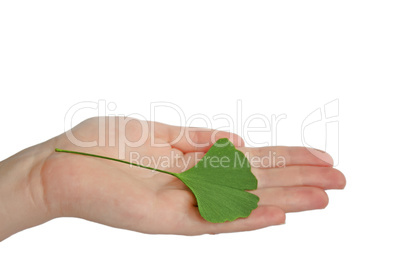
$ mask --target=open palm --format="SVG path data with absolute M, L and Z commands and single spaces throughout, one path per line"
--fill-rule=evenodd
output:
M 324 190 L 329 189 L 342 189 L 345 185 L 345 179 L 342 173 L 332 167 L 331 158 L 328 154 L 299 147 L 278 147 L 248 148 L 243 146 L 243 141 L 236 135 L 226 132 L 194 128 L 186 128 L 119 117 L 106 117 L 89 119 L 80 124 L 67 134 L 62 134 L 51 141 L 54 146 L 63 149 L 79 151 L 128 160 L 148 166 L 175 172 L 181 172 L 193 166 L 217 139 L 227 137 L 251 160 L 252 170 L 258 180 L 258 190 L 250 191 L 260 197 L 259 206 L 248 217 L 225 223 L 211 223 L 204 220 L 199 214 L 194 195 L 179 179 L 170 175 L 120 163 L 101 159 L 62 153 L 51 153 L 43 165 L 40 177 L 46 203 L 51 211 L 58 216 L 74 216 L 116 227 L 147 233 L 163 233 L 193 235 L 197 234 L 229 232 L 251 230 L 284 223 L 286 212 L 291 212 L 322 208 L 328 204 L 328 198 Z M 257 159 L 273 160 L 267 155 L 273 155 L 280 160 L 279 167 Z M 80 147 L 80 144 L 95 144 L 88 147 Z M 81 142 L 78 146 L 74 140 Z

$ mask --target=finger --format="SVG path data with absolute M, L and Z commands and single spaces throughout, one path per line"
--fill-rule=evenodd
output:
M 345 176 L 338 170 L 331 167 L 303 166 L 290 166 L 282 168 L 268 168 L 270 169 L 253 168 L 252 171 L 258 181 L 258 188 L 290 186 L 313 186 L 325 189 L 343 189 L 346 184 Z
M 271 206 L 266 206 L 262 205 L 252 211 L 250 215 L 246 218 L 240 218 L 236 220 L 231 222 L 219 223 L 214 223 L 208 222 L 201 218 L 197 210 L 193 210 L 197 212 L 200 219 L 195 222 L 192 222 L 186 230 L 188 235 L 209 234 L 213 234 L 233 232 L 247 231 L 254 230 L 274 225 L 285 224 L 285 215 L 284 211 L 277 207 Z
M 184 153 L 193 152 L 205 152 L 219 139 L 223 138 L 227 138 L 237 147 L 244 146 L 244 142 L 241 137 L 233 133 L 222 131 L 209 129 L 205 128 L 181 127 L 162 124 L 159 124 L 160 130 L 163 132 L 167 133 L 164 138 L 172 147 L 180 150 Z
M 275 188 L 271 188 L 257 189 L 251 193 L 255 194 L 260 197 L 259 205 L 271 205 L 276 206 L 280 208 L 286 212 L 295 212 L 325 208 L 328 204 L 329 199 L 325 191 L 322 189 L 314 187 L 279 187 Z
M 333 166 L 333 159 L 328 153 L 320 151 L 315 149 L 302 147 L 292 147 L 279 146 L 275 147 L 260 147 L 256 148 L 244 147 L 237 148 L 243 152 L 250 162 L 251 166 L 258 168 L 266 168 L 281 167 L 295 165 L 327 166 Z

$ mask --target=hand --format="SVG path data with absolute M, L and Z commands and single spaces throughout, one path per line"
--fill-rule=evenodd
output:
M 147 233 L 158 233 L 191 235 L 252 230 L 285 222 L 285 213 L 323 208 L 328 204 L 328 198 L 324 190 L 329 189 L 341 189 L 346 185 L 343 174 L 332 167 L 331 157 L 322 151 L 313 153 L 309 149 L 298 147 L 277 147 L 249 148 L 243 147 L 243 141 L 236 135 L 226 132 L 194 128 L 185 128 L 135 120 L 136 119 L 106 117 L 86 120 L 68 133 L 63 134 L 36 147 L 34 151 L 41 151 L 42 160 L 37 160 L 35 166 L 31 167 L 29 179 L 30 197 L 45 215 L 39 216 L 44 220 L 66 216 L 78 217 L 115 227 Z M 73 150 L 136 161 L 141 164 L 174 172 L 181 172 L 193 166 L 217 139 L 228 137 L 251 161 L 252 171 L 258 179 L 258 189 L 252 192 L 260 197 L 259 207 L 253 211 L 249 217 L 225 223 L 211 223 L 204 220 L 199 214 L 193 194 L 179 179 L 169 175 L 129 165 L 97 158 L 54 152 L 54 148 Z M 83 148 L 71 142 L 71 137 L 76 138 L 82 142 L 98 141 L 98 146 Z M 274 155 L 281 166 L 267 166 L 267 161 L 259 162 L 255 159 L 268 159 L 266 155 Z

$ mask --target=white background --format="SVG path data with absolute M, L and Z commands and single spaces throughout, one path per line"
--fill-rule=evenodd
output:
M 154 102 L 167 101 L 180 107 L 187 118 L 182 122 L 174 110 L 162 107 L 154 114 L 155 120 L 185 126 L 192 115 L 203 114 L 211 119 L 213 127 L 222 127 L 222 122 L 212 120 L 214 115 L 223 113 L 236 117 L 241 102 L 243 120 L 254 114 L 262 114 L 269 118 L 273 115 L 287 114 L 278 124 L 275 139 L 272 132 L 256 133 L 253 140 L 280 145 L 304 145 L 301 134 L 303 121 L 314 111 L 333 101 L 331 107 L 337 116 L 329 119 L 334 122 L 326 131 L 326 120 L 319 121 L 305 131 L 305 142 L 318 148 L 327 150 L 336 157 L 337 167 L 346 175 L 348 184 L 345 191 L 329 191 L 330 203 L 325 210 L 288 214 L 286 224 L 250 232 L 195 237 L 148 235 L 112 228 L 73 218 L 58 219 L 14 235 L 0 244 L 0 266 L 159 266 L 342 266 L 362 265 L 401 266 L 401 207 L 401 106 L 398 93 L 402 88 L 402 7 L 399 1 L 0 1 L 0 161 L 19 151 L 59 134 L 65 130 L 65 117 L 71 107 L 82 101 L 114 103 L 116 110 L 104 110 L 99 113 L 133 115 L 151 118 L 150 104 Z M 97 115 L 99 110 L 86 109 L 74 114 L 73 125 L 87 117 Z M 206 126 L 199 120 L 194 120 L 190 126 Z M 243 134 L 238 126 L 234 131 Z

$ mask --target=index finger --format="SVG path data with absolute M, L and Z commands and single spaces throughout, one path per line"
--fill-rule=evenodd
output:
M 257 168 L 267 168 L 282 167 L 296 165 L 324 166 L 333 166 L 334 163 L 332 157 L 326 152 L 311 148 L 301 147 L 296 147 L 276 146 L 274 147 L 256 147 L 258 148 L 242 147 L 238 148 L 238 150 L 242 151 L 248 159 L 252 167 Z

